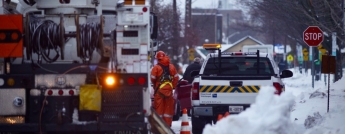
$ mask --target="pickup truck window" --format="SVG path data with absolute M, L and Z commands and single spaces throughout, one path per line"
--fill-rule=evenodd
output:
M 225 75 L 225 76 L 230 75 L 267 75 L 274 76 L 275 74 L 271 63 L 268 57 L 260 57 L 259 62 L 258 64 L 257 61 L 257 57 L 222 57 L 221 62 L 221 68 L 219 68 L 219 58 L 217 57 L 213 57 L 208 59 L 203 72 L 203 75 Z M 218 70 L 220 69 L 221 70 L 220 74 L 219 74 Z M 259 69 L 259 73 L 258 74 L 257 69 Z

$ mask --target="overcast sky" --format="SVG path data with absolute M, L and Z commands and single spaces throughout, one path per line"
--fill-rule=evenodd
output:
M 218 0 L 191 0 L 192 2 L 192 8 L 197 8 L 195 7 L 204 8 L 216 8 L 218 4 Z M 179 7 L 184 9 L 185 5 L 185 1 L 187 0 L 176 0 L 177 2 L 177 6 L 179 6 Z M 171 3 L 174 1 L 172 0 L 162 0 L 166 3 Z
M 218 1 L 220 0 L 191 0 L 192 2 L 192 8 L 204 8 L 213 9 L 218 7 Z M 185 1 L 187 0 L 176 0 L 177 2 L 178 9 L 179 7 L 181 11 L 183 16 L 184 16 L 185 10 Z M 228 0 L 228 2 L 233 4 L 234 5 L 233 8 L 237 8 L 242 7 L 237 4 L 236 3 L 237 0 Z M 163 0 L 164 2 L 164 3 L 168 4 L 173 2 L 173 0 Z

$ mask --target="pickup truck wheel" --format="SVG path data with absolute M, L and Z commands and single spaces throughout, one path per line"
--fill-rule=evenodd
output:
M 191 116 L 191 109 L 188 109 L 187 111 L 187 115 L 190 116 Z
M 177 101 L 175 105 L 175 112 L 173 117 L 173 121 L 178 121 L 180 117 L 181 109 L 180 103 L 177 99 Z
M 206 124 L 210 124 L 208 123 L 212 124 L 212 120 L 200 118 L 195 117 L 192 115 L 191 119 L 192 129 L 192 133 L 195 134 L 202 134 L 204 128 Z

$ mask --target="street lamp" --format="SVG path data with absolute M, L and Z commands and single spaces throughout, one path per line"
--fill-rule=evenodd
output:
M 233 33 L 227 37 L 226 38 L 226 43 L 229 44 L 229 38 L 235 35 L 241 33 L 237 31 L 238 32 Z

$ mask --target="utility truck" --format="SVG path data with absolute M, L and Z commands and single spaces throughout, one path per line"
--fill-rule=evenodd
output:
M 145 4 L 145 0 L 126 0 L 121 3 L 116 0 L 20 0 L 14 3 L 9 0 L 0 0 L 0 105 L 0 133 L 83 133 L 106 133 L 119 134 L 128 133 L 141 134 L 153 132 L 158 133 L 174 133 L 157 115 L 151 107 L 149 84 L 149 76 L 151 64 L 150 59 L 156 50 L 153 44 L 157 36 L 157 17 L 150 11 L 149 6 Z

